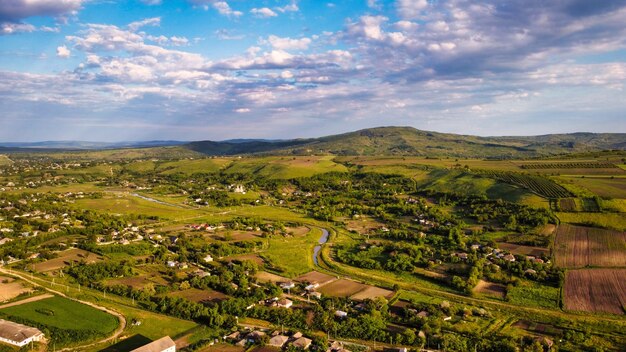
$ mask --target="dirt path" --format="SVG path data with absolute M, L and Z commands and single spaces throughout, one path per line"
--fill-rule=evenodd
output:
M 40 295 L 21 300 L 5 304 L 0 306 L 0 309 L 6 308 L 19 305 L 26 303 L 33 302 L 53 297 L 53 295 L 51 294 L 42 294 L 44 295 Z
M 79 350 L 113 341 L 119 337 L 126 327 L 127 322 L 123 315 L 115 311 L 105 307 L 99 306 L 90 302 L 76 299 L 68 296 L 61 292 L 46 287 L 14 271 L 9 271 L 3 268 L 0 268 L 1 273 L 17 277 L 35 286 L 44 288 L 47 291 L 62 297 L 84 304 L 112 315 L 116 317 L 120 323 L 117 329 L 113 333 L 112 335 L 106 338 L 95 342 L 80 346 L 69 347 L 59 350 L 59 352 Z

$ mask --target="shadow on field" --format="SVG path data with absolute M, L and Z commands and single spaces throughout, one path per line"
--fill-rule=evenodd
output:
M 100 352 L 127 352 L 152 342 L 152 340 L 142 335 L 137 334 L 104 349 L 100 350 Z

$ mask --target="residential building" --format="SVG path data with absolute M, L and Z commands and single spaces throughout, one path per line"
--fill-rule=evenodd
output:
M 176 346 L 173 340 L 168 336 L 162 338 L 140 347 L 133 350 L 130 352 L 176 352 Z
M 0 342 L 4 342 L 16 346 L 22 347 L 32 342 L 45 341 L 45 336 L 39 329 L 32 327 L 1 319 L 0 320 Z

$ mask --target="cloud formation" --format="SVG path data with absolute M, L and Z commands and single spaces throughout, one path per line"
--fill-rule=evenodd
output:
M 9 113 L 0 119 L 3 125 L 39 117 L 18 106 L 29 106 L 34 111 L 49 111 L 52 116 L 76 117 L 86 129 L 103 125 L 115 116 L 123 116 L 138 129 L 176 131 L 172 138 L 197 133 L 192 139 L 224 137 L 279 137 L 276 133 L 290 136 L 317 135 L 382 124 L 409 125 L 452 132 L 486 134 L 516 134 L 533 133 L 529 128 L 554 117 L 554 124 L 543 127 L 546 133 L 566 126 L 579 129 L 600 128 L 601 123 L 585 124 L 585 117 L 601 115 L 614 130 L 626 130 L 623 120 L 626 64 L 622 58 L 626 48 L 626 3 L 610 0 L 593 4 L 580 0 L 548 2 L 537 0 L 496 1 L 444 0 L 436 2 L 398 0 L 391 6 L 378 1 L 363 3 L 363 9 L 329 31 L 321 26 L 290 31 L 281 27 L 290 16 L 300 16 L 297 2 L 284 2 L 273 7 L 257 8 L 233 1 L 239 12 L 223 1 L 189 0 L 191 12 L 205 14 L 195 7 L 205 8 L 222 22 L 210 32 L 215 34 L 199 47 L 192 38 L 166 31 L 167 18 L 137 15 L 137 21 L 124 25 L 88 23 L 63 37 L 57 48 L 57 59 L 72 57 L 66 64 L 80 63 L 62 72 L 30 73 L 0 70 L 0 109 Z M 22 23 L 8 22 L 0 28 L 4 32 L 32 32 L 39 28 Z M 245 29 L 235 18 L 255 15 L 254 26 L 263 27 L 263 35 Z M 239 127 L 231 135 L 223 135 L 230 125 Z M 232 49 L 221 55 L 219 47 L 232 44 Z M 576 123 L 563 123 L 574 115 L 579 117 Z M 324 6 L 318 11 L 335 11 Z

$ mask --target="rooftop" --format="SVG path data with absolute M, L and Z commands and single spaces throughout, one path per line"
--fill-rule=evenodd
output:
M 0 320 L 0 337 L 9 340 L 17 342 L 21 342 L 29 338 L 43 334 L 39 329 L 1 319 Z
M 131 351 L 132 352 L 160 352 L 176 345 L 174 342 L 168 335 L 164 337 L 138 348 Z

